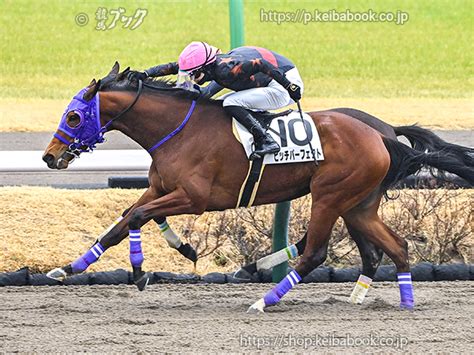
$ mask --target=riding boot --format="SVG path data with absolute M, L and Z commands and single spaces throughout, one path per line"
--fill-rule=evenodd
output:
M 241 124 L 253 135 L 255 144 L 255 149 L 249 158 L 251 160 L 262 158 L 267 154 L 277 153 L 280 149 L 280 147 L 270 134 L 267 133 L 258 120 L 256 120 L 245 108 L 238 106 L 223 106 L 226 112 L 236 118 L 237 121 Z

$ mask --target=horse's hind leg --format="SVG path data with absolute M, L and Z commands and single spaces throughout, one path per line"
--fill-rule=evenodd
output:
M 296 243 L 290 245 L 285 248 L 265 256 L 259 259 L 255 262 L 243 266 L 234 273 L 234 277 L 239 279 L 250 280 L 253 274 L 261 270 L 269 270 L 278 265 L 302 255 L 304 251 L 306 243 L 307 237 L 307 233 L 305 233 L 303 238 Z
M 282 297 L 316 267 L 325 261 L 327 254 L 327 244 L 333 227 L 339 215 L 338 211 L 329 204 L 329 206 L 323 203 L 319 204 L 313 201 L 311 217 L 308 227 L 308 237 L 306 246 L 303 254 L 295 270 L 291 272 L 278 284 L 261 299 L 256 302 L 249 308 L 248 312 L 263 312 L 265 307 L 272 306 L 279 302 Z
M 356 229 L 362 235 L 377 247 L 382 249 L 392 260 L 395 264 L 397 269 L 397 277 L 399 282 L 401 302 L 400 304 L 401 308 L 413 309 L 414 305 L 413 290 L 412 286 L 408 255 L 408 249 L 407 242 L 400 237 L 387 226 L 382 221 L 379 217 L 376 212 L 370 210 L 366 211 L 360 211 L 356 209 L 346 213 L 343 217 L 347 224 Z
M 366 295 L 383 256 L 383 251 L 368 240 L 364 234 L 365 233 L 355 225 L 350 222 L 350 220 L 345 220 L 346 226 L 350 235 L 357 245 L 362 261 L 362 272 L 351 294 L 350 299 L 352 303 L 362 303 Z M 376 214 L 382 197 L 382 192 L 377 190 L 372 193 L 363 201 L 351 210 L 356 211 L 361 211 L 361 213 L 366 213 L 368 211 Z
M 383 256 L 383 251 L 372 243 L 368 241 L 364 234 L 356 228 L 346 223 L 347 228 L 350 235 L 355 242 L 358 248 L 362 261 L 362 271 L 350 296 L 350 301 L 353 303 L 361 304 L 365 297 L 371 284 L 378 267 L 379 266 Z
M 366 293 L 367 288 L 363 287 L 371 284 L 371 280 L 366 279 L 368 278 L 372 279 L 381 261 L 383 255 L 383 251 L 372 244 L 354 227 L 347 226 L 350 235 L 356 243 L 361 255 L 363 270 L 361 277 L 361 283 L 356 284 L 355 290 L 363 289 L 366 291 L 357 292 L 357 294 Z M 234 277 L 245 279 L 251 279 L 251 275 L 263 269 L 270 269 L 284 262 L 302 255 L 306 246 L 307 236 L 306 232 L 304 237 L 296 243 L 289 246 L 281 250 L 265 256 L 255 262 L 243 266 L 235 272 Z M 381 186 L 363 200 L 356 208 L 362 210 L 372 210 L 377 211 L 383 194 Z

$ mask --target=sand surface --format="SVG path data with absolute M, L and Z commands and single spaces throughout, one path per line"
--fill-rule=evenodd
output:
M 0 287 L 0 352 L 145 352 L 178 352 L 185 353 L 208 352 L 253 352 L 259 350 L 267 352 L 323 352 L 348 351 L 352 352 L 373 351 L 393 352 L 402 350 L 411 352 L 434 351 L 469 352 L 473 349 L 474 282 L 415 283 L 416 310 L 412 312 L 398 310 L 399 292 L 396 283 L 376 283 L 361 307 L 345 302 L 353 284 L 322 284 L 300 285 L 286 296 L 280 305 L 269 309 L 265 314 L 251 315 L 246 313 L 247 307 L 266 292 L 271 286 L 267 284 L 213 285 L 198 284 L 178 285 L 163 284 L 150 286 L 142 293 L 132 286 Z

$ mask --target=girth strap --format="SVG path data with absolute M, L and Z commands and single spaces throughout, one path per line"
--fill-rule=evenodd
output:
M 260 183 L 260 179 L 263 173 L 265 166 L 263 162 L 263 157 L 252 161 L 250 161 L 249 170 L 247 176 L 242 185 L 237 203 L 236 208 L 241 207 L 251 207 L 255 199 L 256 194 Z

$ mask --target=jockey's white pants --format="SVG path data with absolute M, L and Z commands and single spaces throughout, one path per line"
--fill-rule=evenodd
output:
M 295 103 L 290 97 L 286 89 L 274 80 L 273 80 L 265 87 L 254 88 L 236 92 L 232 92 L 222 96 L 218 99 L 223 99 L 223 106 L 240 106 L 248 109 L 259 110 L 273 110 L 282 108 Z M 301 94 L 303 94 L 304 87 L 303 82 L 297 68 L 293 68 L 285 73 L 286 78 L 292 83 L 298 85 L 301 89 Z

